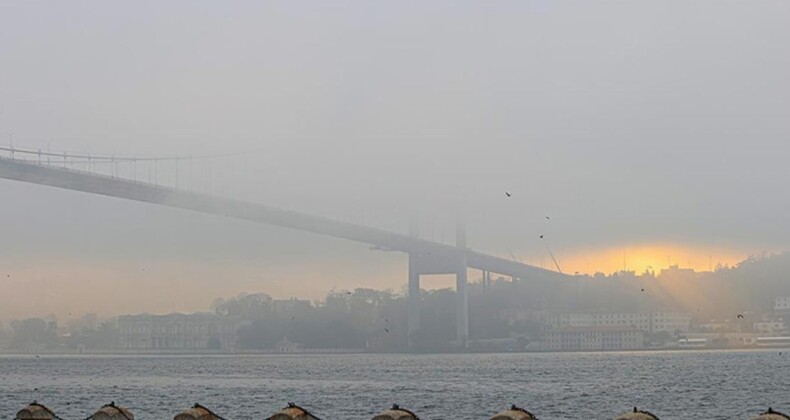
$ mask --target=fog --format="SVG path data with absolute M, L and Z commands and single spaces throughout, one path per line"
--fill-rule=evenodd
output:
M 786 193 L 790 97 L 790 4 L 784 1 L 673 1 L 651 2 L 578 1 L 414 2 L 275 2 L 145 1 L 0 2 L 0 143 L 33 149 L 125 155 L 178 155 L 233 154 L 212 164 L 202 162 L 181 176 L 186 187 L 405 233 L 415 220 L 423 237 L 452 244 L 455 223 L 464 222 L 472 249 L 552 268 L 541 233 L 568 272 L 644 270 L 647 265 L 677 263 L 701 270 L 719 262 L 732 264 L 751 255 L 788 249 L 790 200 Z M 279 228 L 0 179 L 0 275 L 0 319 L 46 314 L 158 312 L 206 310 L 214 298 L 259 291 L 275 296 L 319 299 L 332 289 L 367 287 L 401 291 L 406 281 L 405 255 L 372 251 L 365 245 Z

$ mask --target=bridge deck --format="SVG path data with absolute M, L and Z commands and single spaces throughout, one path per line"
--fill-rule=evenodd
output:
M 70 169 L 36 164 L 31 162 L 0 157 L 0 178 L 109 196 L 262 223 L 370 244 L 385 249 L 423 255 L 431 255 L 435 258 L 465 255 L 468 267 L 525 279 L 532 276 L 561 275 L 555 272 L 474 251 L 375 228 L 348 223 L 295 211 L 285 210 L 255 203 L 230 199 L 125 179 Z

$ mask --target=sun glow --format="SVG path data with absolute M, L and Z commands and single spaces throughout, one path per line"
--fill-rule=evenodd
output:
M 635 245 L 631 246 L 615 247 L 599 250 L 581 251 L 559 256 L 561 267 L 565 273 L 593 274 L 596 272 L 611 273 L 623 270 L 638 272 L 653 271 L 657 272 L 672 265 L 676 265 L 682 268 L 691 268 L 697 271 L 707 271 L 714 270 L 718 265 L 731 266 L 745 259 L 749 254 L 748 252 L 716 247 L 697 247 L 678 245 Z

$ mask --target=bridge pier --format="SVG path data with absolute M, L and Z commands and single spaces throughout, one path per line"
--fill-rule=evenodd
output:
M 468 316 L 468 303 L 467 280 L 467 270 L 466 259 L 464 256 L 458 267 L 456 275 L 456 288 L 457 294 L 456 299 L 456 315 L 457 337 L 457 343 L 460 348 L 467 348 L 469 335 Z
M 456 323 L 457 333 L 456 337 L 459 348 L 466 348 L 468 344 L 469 331 L 468 312 L 468 288 L 467 261 L 464 254 L 448 254 L 439 256 L 426 254 L 409 253 L 409 276 L 407 300 L 407 330 L 409 341 L 409 348 L 414 346 L 414 335 L 420 328 L 420 313 L 421 309 L 420 280 L 421 275 L 442 274 L 451 274 L 456 276 Z
M 407 303 L 407 323 L 408 343 L 409 347 L 413 347 L 413 334 L 420 329 L 420 312 L 421 308 L 420 285 L 420 273 L 418 267 L 418 263 L 417 259 L 419 258 L 416 254 L 410 253 L 408 258 L 409 272 L 408 286 Z

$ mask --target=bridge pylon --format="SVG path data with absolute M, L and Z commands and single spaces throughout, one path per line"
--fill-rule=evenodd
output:
M 421 275 L 433 275 L 452 274 L 456 276 L 456 309 L 457 345 L 461 348 L 467 348 L 469 334 L 468 320 L 467 261 L 465 253 L 461 252 L 431 253 L 421 253 L 411 252 L 409 256 L 409 277 L 407 301 L 407 316 L 409 347 L 414 347 L 414 334 L 420 330 L 420 313 L 421 309 L 420 280 Z
M 418 269 L 418 264 L 417 259 L 420 257 L 416 254 L 410 252 L 408 261 L 409 269 L 407 304 L 408 345 L 411 349 L 413 346 L 413 336 L 420 328 L 420 315 L 421 307 L 420 284 L 420 273 Z

